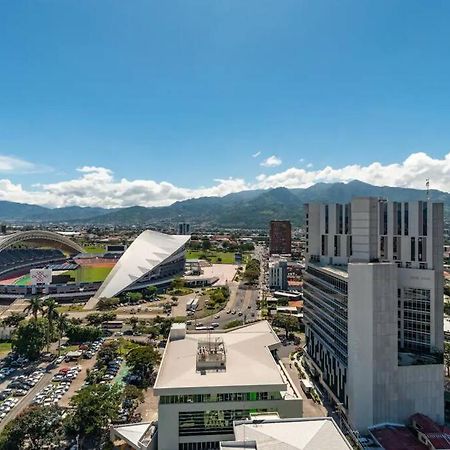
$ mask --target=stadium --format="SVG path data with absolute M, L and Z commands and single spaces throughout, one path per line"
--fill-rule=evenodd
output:
M 167 287 L 175 277 L 183 274 L 185 263 L 185 247 L 191 236 L 169 235 L 150 230 L 143 231 L 124 252 L 107 252 L 98 255 L 86 254 L 81 246 L 64 235 L 49 231 L 33 230 L 0 235 L 0 302 L 9 303 L 17 298 L 32 295 L 49 295 L 61 301 L 79 301 L 91 299 L 89 305 L 95 304 L 100 297 L 113 297 L 125 291 L 139 290 L 149 286 Z

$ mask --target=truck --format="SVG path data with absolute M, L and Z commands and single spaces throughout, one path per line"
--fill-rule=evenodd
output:
M 300 382 L 301 387 L 304 393 L 308 395 L 309 394 L 310 394 L 314 386 L 309 379 L 302 379 Z

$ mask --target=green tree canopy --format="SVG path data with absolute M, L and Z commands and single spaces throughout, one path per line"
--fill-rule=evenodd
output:
M 299 324 L 298 319 L 294 316 L 286 314 L 277 314 L 274 318 L 272 323 L 276 326 L 283 328 L 285 330 L 286 338 L 288 337 L 289 332 L 298 330 L 299 328 Z
M 131 350 L 126 356 L 126 360 L 127 364 L 132 372 L 137 375 L 142 379 L 144 383 L 147 382 L 155 367 L 160 361 L 160 354 L 155 350 L 153 346 L 149 345 L 142 345 Z
M 20 323 L 18 327 L 15 331 L 12 338 L 12 349 L 19 354 L 28 358 L 31 360 L 36 360 L 45 346 L 46 343 L 47 329 L 48 324 L 47 319 L 38 319 L 36 320 L 24 321 Z
M 70 403 L 73 408 L 68 414 L 67 423 L 67 430 L 70 435 L 80 437 L 80 448 L 84 448 L 83 444 L 87 437 L 94 443 L 98 441 L 102 434 L 106 431 L 109 424 L 117 415 L 121 397 L 121 389 L 119 385 L 115 384 L 111 385 L 105 384 L 98 384 L 86 387 L 73 396 Z M 94 444 L 88 448 L 100 448 Z
M 24 313 L 12 312 L 9 316 L 5 317 L 2 321 L 2 325 L 8 327 L 17 327 L 21 321 L 22 321 L 26 318 L 26 314 Z
M 39 450 L 47 447 L 51 445 L 54 449 L 59 447 L 64 436 L 64 432 L 62 416 L 62 409 L 56 406 L 45 406 L 41 407 L 33 406 L 27 409 L 5 426 L 4 430 L 0 433 L 0 450 L 17 450 L 25 448 Z

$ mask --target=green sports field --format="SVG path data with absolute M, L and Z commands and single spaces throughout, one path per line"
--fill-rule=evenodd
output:
M 91 266 L 80 266 L 78 269 L 65 272 L 63 273 L 71 276 L 77 282 L 93 282 L 104 281 L 107 276 L 112 269 L 112 267 L 97 266 L 93 265 Z

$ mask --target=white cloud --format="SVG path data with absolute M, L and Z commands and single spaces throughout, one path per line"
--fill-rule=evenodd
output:
M 313 164 L 311 163 L 309 163 L 305 166 L 308 168 L 312 168 L 313 166 Z
M 77 169 L 80 175 L 72 179 L 49 184 L 40 184 L 28 189 L 8 179 L 0 179 L 0 200 L 28 203 L 57 207 L 73 205 L 84 206 L 121 207 L 136 205 L 149 206 L 161 206 L 170 204 L 176 201 L 205 196 L 222 196 L 239 191 L 259 188 L 263 189 L 284 186 L 290 188 L 306 188 L 318 182 L 348 182 L 357 179 L 374 185 L 425 188 L 425 179 L 430 178 L 430 188 L 450 192 L 450 153 L 441 159 L 433 158 L 425 153 L 421 152 L 412 154 L 402 162 L 384 165 L 378 162 L 374 162 L 368 165 L 349 165 L 339 168 L 327 167 L 315 170 L 304 168 L 292 167 L 284 171 L 270 175 L 260 174 L 251 182 L 238 178 L 215 179 L 212 186 L 197 188 L 183 188 L 166 181 L 160 182 L 142 179 L 130 180 L 125 178 L 117 179 L 109 168 L 86 166 Z
M 263 161 L 260 165 L 264 167 L 274 167 L 278 166 L 282 164 L 282 160 L 276 156 L 274 154 Z
M 430 188 L 450 192 L 450 152 L 442 159 L 434 159 L 422 152 L 412 154 L 402 162 L 384 165 L 378 162 L 374 162 L 366 166 L 356 165 L 350 165 L 339 168 L 335 168 L 328 166 L 322 169 L 314 170 L 307 170 L 293 167 L 273 175 L 262 175 L 257 178 L 259 188 L 268 188 L 284 186 L 294 188 L 303 188 L 308 187 L 318 182 L 346 182 L 357 180 L 380 186 L 394 186 L 424 189 L 426 178 L 430 178 Z
M 0 173 L 29 173 L 40 172 L 49 170 L 49 168 L 15 157 L 3 155 L 0 155 Z
M 253 154 L 252 155 L 253 158 L 256 158 L 261 155 L 261 151 L 259 151 Z

